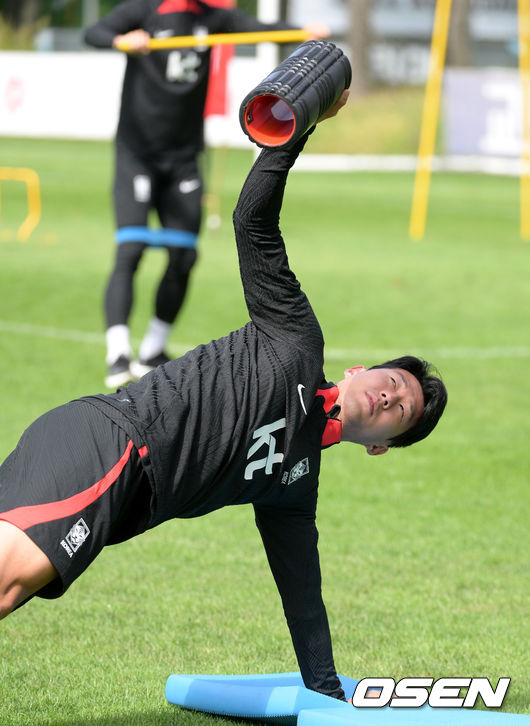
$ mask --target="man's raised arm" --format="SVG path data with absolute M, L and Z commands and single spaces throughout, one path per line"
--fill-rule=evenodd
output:
M 323 341 L 319 324 L 307 299 L 290 267 L 279 225 L 280 214 L 288 173 L 305 144 L 309 134 L 305 134 L 291 148 L 273 149 L 264 149 L 253 166 L 243 186 L 233 217 L 239 256 L 240 271 L 246 301 L 250 316 L 257 326 L 273 338 L 311 340 L 315 335 L 320 345 Z M 346 102 L 348 95 L 346 90 L 339 100 L 319 120 L 335 115 Z

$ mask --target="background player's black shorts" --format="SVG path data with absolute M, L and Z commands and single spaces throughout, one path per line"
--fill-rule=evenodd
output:
M 114 202 L 117 228 L 143 226 L 148 226 L 148 214 L 151 208 L 156 210 L 163 228 L 183 230 L 198 234 L 200 226 L 203 183 L 197 161 L 197 150 L 193 148 L 188 149 L 170 150 L 144 157 L 129 147 L 121 140 L 117 138 L 115 150 Z
M 148 529 L 151 516 L 151 489 L 141 463 L 142 449 L 137 450 L 125 432 L 90 403 L 83 401 L 72 401 L 41 416 L 23 434 L 17 446 L 0 468 L 0 520 L 8 521 L 22 529 L 47 554 L 60 576 L 36 594 L 42 597 L 59 597 L 88 566 L 104 546 L 125 540 Z

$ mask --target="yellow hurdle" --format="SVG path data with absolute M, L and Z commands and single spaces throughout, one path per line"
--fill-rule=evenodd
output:
M 423 238 L 425 230 L 432 162 L 434 151 L 444 65 L 451 10 L 451 0 L 437 0 L 431 45 L 429 71 L 425 94 L 418 155 L 418 162 L 415 181 L 409 231 L 410 237 L 417 241 Z
M 32 169 L 27 168 L 5 167 L 0 167 L 0 181 L 20 181 L 25 183 L 27 192 L 28 213 L 24 221 L 18 229 L 16 236 L 18 241 L 23 242 L 27 241 L 39 222 L 41 217 L 41 203 L 40 186 L 38 174 Z
M 154 50 L 184 48 L 233 44 L 255 44 L 264 42 L 283 43 L 296 42 L 300 43 L 310 39 L 311 35 L 307 31 L 301 30 L 282 30 L 278 31 L 263 31 L 219 34 L 212 34 L 201 36 L 180 36 L 164 38 L 152 38 L 148 44 L 149 49 Z M 129 51 L 129 43 L 120 43 L 117 47 L 121 50 Z

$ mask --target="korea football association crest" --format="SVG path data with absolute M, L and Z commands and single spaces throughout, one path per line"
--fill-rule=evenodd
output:
M 65 537 L 60 543 L 70 558 L 77 551 L 86 540 L 90 533 L 90 530 L 83 518 L 80 518 L 71 528 L 67 535 Z
M 306 457 L 293 466 L 290 471 L 289 476 L 287 482 L 287 486 L 291 485 L 291 484 L 299 479 L 305 475 L 309 473 L 309 461 L 307 457 Z

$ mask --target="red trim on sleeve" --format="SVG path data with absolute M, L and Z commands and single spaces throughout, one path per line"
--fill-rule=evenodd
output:
M 147 446 L 142 446 L 138 451 L 140 458 L 142 458 L 149 453 L 148 452 Z
M 87 489 L 66 499 L 45 504 L 24 506 L 0 513 L 0 519 L 11 523 L 23 530 L 38 524 L 63 518 L 79 512 L 94 502 L 108 490 L 116 481 L 129 460 L 133 446 L 133 442 L 129 441 L 124 452 L 118 461 L 107 473 L 103 478 Z

